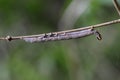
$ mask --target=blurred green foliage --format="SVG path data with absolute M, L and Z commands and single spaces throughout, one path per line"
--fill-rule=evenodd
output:
M 120 78 L 119 76 L 120 72 L 120 62 L 119 64 L 120 59 L 119 48 L 120 46 L 119 41 L 120 37 L 119 24 L 115 24 L 117 25 L 111 25 L 111 27 L 106 27 L 98 29 L 102 33 L 103 37 L 103 40 L 99 42 L 95 38 L 95 36 L 88 37 L 80 39 L 67 40 L 51 42 L 35 43 L 28 43 L 21 41 L 17 41 L 9 42 L 1 41 L 0 44 L 0 80 L 119 80 Z M 58 31 L 62 27 L 58 25 L 61 18 L 76 0 L 0 0 L 0 32 L 1 36 L 11 35 L 15 36 L 20 35 L 26 35 L 37 34 L 47 32 Z M 112 0 L 77 0 L 81 3 L 84 2 L 84 3 L 87 7 L 77 20 L 72 28 L 82 27 L 116 19 L 119 17 L 113 5 Z M 80 9 L 84 9 L 83 5 Z M 74 7 L 78 5 L 77 2 Z M 71 13 L 72 13 L 72 8 L 70 9 Z

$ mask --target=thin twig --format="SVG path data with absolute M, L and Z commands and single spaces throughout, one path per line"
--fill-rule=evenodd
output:
M 117 0 L 113 0 L 114 5 L 119 15 L 120 15 L 120 7 Z
M 96 34 L 97 38 L 100 39 L 101 39 L 101 36 L 98 31 L 94 30 L 96 28 L 102 27 L 113 24 L 120 23 L 120 19 L 116 19 L 118 20 L 115 20 L 99 24 L 85 27 L 76 29 L 61 31 L 57 32 L 45 33 L 36 35 L 22 36 L 18 36 L 14 37 L 8 36 L 4 38 L 2 38 L 4 37 L 0 38 L 0 40 L 9 40 L 7 41 L 16 40 L 20 40 L 18 39 L 24 40 L 28 42 L 38 42 L 47 41 L 62 40 L 66 40 L 76 38 L 80 38 L 91 35 L 92 34 Z
M 97 31 L 93 29 L 97 28 L 102 27 L 113 24 L 120 23 L 120 19 L 116 19 L 118 20 L 115 20 L 99 24 L 85 27 L 76 29 L 61 31 L 57 32 L 45 33 L 36 35 L 22 36 L 17 36 L 13 37 L 9 36 L 5 37 L 1 37 L 0 40 L 9 40 L 7 41 L 16 40 L 24 40 L 28 42 L 37 42 L 48 41 L 61 40 L 65 40 L 77 38 L 80 38 L 94 34 L 95 34 L 98 40 L 101 40 L 102 39 L 101 34 Z M 113 0 L 114 5 L 116 9 L 120 16 L 120 7 L 117 1 L 118 0 Z

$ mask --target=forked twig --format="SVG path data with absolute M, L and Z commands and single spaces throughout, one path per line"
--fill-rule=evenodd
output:
M 95 34 L 98 40 L 101 40 L 102 39 L 101 34 L 97 31 L 94 29 L 97 28 L 102 27 L 113 24 L 120 23 L 120 19 L 116 19 L 118 20 L 115 20 L 99 24 L 85 27 L 76 29 L 61 31 L 57 32 L 45 33 L 36 35 L 22 36 L 14 36 L 16 37 L 9 36 L 5 37 L 1 37 L 0 40 L 6 40 L 10 41 L 15 40 L 25 40 L 27 42 L 38 42 L 49 41 L 62 40 L 66 40 L 71 39 L 80 38 L 94 34 Z M 120 16 L 120 7 L 117 1 L 118 0 L 113 0 L 114 5 Z
M 119 15 L 120 15 L 120 7 L 117 0 L 113 0 L 114 5 Z

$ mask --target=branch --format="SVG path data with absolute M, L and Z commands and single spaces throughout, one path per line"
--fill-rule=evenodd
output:
M 118 0 L 113 0 L 114 5 L 119 15 L 120 15 L 120 7 L 117 1 Z
M 15 40 L 25 40 L 27 42 L 37 42 L 50 41 L 61 40 L 65 40 L 79 38 L 85 37 L 90 35 L 95 34 L 98 40 L 101 40 L 102 38 L 100 33 L 96 30 L 94 29 L 97 28 L 102 27 L 113 24 L 120 23 L 120 19 L 116 19 L 118 20 L 115 20 L 99 24 L 85 27 L 76 29 L 69 30 L 56 32 L 46 33 L 36 35 L 22 36 L 18 36 L 14 37 L 10 36 L 5 37 L 1 37 L 0 40 L 6 40 L 10 41 Z M 120 7 L 117 1 L 118 0 L 113 0 L 114 5 L 116 9 L 120 16 Z
M 0 40 L 6 40 L 10 41 L 15 40 L 25 40 L 27 42 L 37 42 L 50 41 L 61 40 L 65 40 L 79 38 L 85 37 L 90 35 L 95 34 L 98 40 L 101 40 L 102 39 L 101 35 L 97 30 L 96 32 L 95 28 L 104 27 L 108 25 L 119 23 L 120 23 L 120 19 L 116 19 L 118 20 L 115 20 L 99 24 L 85 27 L 76 29 L 61 31 L 57 32 L 45 33 L 36 35 L 22 36 L 15 36 L 17 37 L 8 36 L 4 38 L 5 37 L 0 38 Z

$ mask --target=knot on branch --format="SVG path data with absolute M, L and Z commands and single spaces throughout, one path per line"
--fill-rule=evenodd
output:
M 12 37 L 11 36 L 7 36 L 5 39 L 8 41 L 11 41 L 12 39 Z

